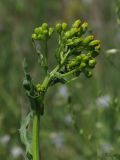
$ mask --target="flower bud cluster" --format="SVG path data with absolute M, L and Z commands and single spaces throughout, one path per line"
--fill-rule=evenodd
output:
M 69 59 L 66 65 L 66 71 L 69 72 L 73 70 L 75 70 L 75 74 L 78 75 L 82 72 L 84 72 L 87 77 L 91 77 L 92 75 L 90 69 L 94 68 L 96 64 L 96 60 L 95 57 L 99 55 L 100 47 L 100 42 L 99 40 L 95 40 L 93 35 L 91 35 L 87 34 L 88 24 L 87 22 L 81 23 L 81 21 L 80 20 L 76 20 L 73 24 L 71 28 L 64 33 L 64 43 L 66 47 L 67 45 L 67 50 L 70 50 L 71 52 Z
M 96 59 L 92 57 L 90 52 L 87 54 L 81 54 L 78 56 L 77 56 L 71 60 L 69 62 L 66 67 L 67 67 L 67 68 L 68 73 L 69 71 L 76 70 L 75 73 L 77 73 L 77 74 L 82 72 L 86 74 L 85 75 L 88 77 L 91 77 L 92 75 L 91 71 L 89 70 L 95 67 L 96 63 Z
M 39 40 L 46 41 L 51 38 L 55 28 L 56 32 L 61 36 L 59 36 L 58 47 L 56 54 L 57 60 L 63 72 L 63 74 L 69 73 L 69 72 L 73 74 L 73 72 L 76 76 L 79 75 L 82 71 L 87 77 L 91 77 L 92 76 L 91 69 L 93 69 L 94 68 L 96 64 L 96 60 L 95 57 L 99 55 L 100 49 L 100 40 L 96 40 L 92 34 L 91 36 L 88 32 L 88 23 L 86 22 L 81 22 L 81 20 L 79 19 L 72 24 L 71 28 L 68 28 L 68 24 L 64 22 L 62 23 L 57 23 L 54 28 L 49 27 L 47 23 L 43 23 L 41 26 L 34 29 L 34 33 L 32 35 L 32 39 L 35 40 Z M 39 90 L 41 89 L 38 86 Z
M 35 40 L 40 40 L 45 41 L 49 39 L 50 39 L 54 31 L 54 28 L 50 27 L 49 27 L 47 23 L 43 23 L 41 26 L 37 27 L 34 29 L 34 33 L 32 35 L 32 39 Z

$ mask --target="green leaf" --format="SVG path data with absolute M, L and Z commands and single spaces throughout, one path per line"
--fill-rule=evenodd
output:
M 24 57 L 23 64 L 23 68 L 25 73 L 26 73 L 28 69 L 28 65 L 26 59 Z
M 32 160 L 32 135 L 30 131 L 28 130 L 30 125 L 31 120 L 33 116 L 33 111 L 31 111 L 22 121 L 20 129 L 19 128 L 20 136 L 21 140 L 24 145 L 25 145 L 26 149 L 27 158 L 30 160 Z

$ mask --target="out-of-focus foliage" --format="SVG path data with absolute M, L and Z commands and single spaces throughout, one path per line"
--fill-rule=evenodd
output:
M 40 77 L 37 76 L 40 71 L 34 48 L 31 41 L 31 34 L 34 27 L 39 25 L 46 20 L 49 24 L 61 21 L 65 21 L 70 23 L 75 19 L 86 19 L 90 24 L 97 38 L 101 39 L 102 45 L 101 55 L 98 59 L 98 63 L 93 76 L 89 81 L 83 76 L 78 80 L 65 86 L 60 85 L 50 89 L 46 99 L 45 114 L 41 121 L 41 157 L 44 160 L 63 160 L 67 159 L 72 160 L 86 160 L 119 159 L 120 137 L 120 106 L 119 99 L 120 95 L 119 91 L 120 73 L 114 65 L 120 68 L 119 53 L 111 58 L 113 64 L 103 55 L 107 49 L 115 48 L 119 50 L 120 32 L 119 26 L 117 24 L 116 7 L 119 8 L 118 4 L 116 5 L 116 1 L 108 0 L 105 1 L 101 0 L 63 0 L 59 1 L 53 0 L 48 1 L 40 0 L 1 0 L 0 3 L 0 90 L 0 159 L 10 160 L 17 159 L 24 160 L 24 149 L 19 138 L 20 119 L 29 111 L 29 105 L 26 98 L 25 98 L 21 83 L 23 78 L 22 62 L 24 57 L 26 57 L 28 61 L 30 71 L 33 77 L 37 80 L 42 78 L 42 72 Z M 50 44 L 49 58 L 51 67 L 55 64 L 55 60 L 51 58 L 55 49 L 53 45 L 57 42 L 53 40 Z

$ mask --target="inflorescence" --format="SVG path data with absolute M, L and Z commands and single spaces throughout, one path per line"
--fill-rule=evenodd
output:
M 96 60 L 95 57 L 99 55 L 100 47 L 100 40 L 95 40 L 93 35 L 89 35 L 88 30 L 88 24 L 87 22 L 83 22 L 82 24 L 81 20 L 77 20 L 72 24 L 71 28 L 69 28 L 67 23 L 57 23 L 55 27 L 53 28 L 49 27 L 47 23 L 43 23 L 41 26 L 34 29 L 34 33 L 32 34 L 32 38 L 33 40 L 44 41 L 48 41 L 51 37 L 53 35 L 54 29 L 59 35 L 59 40 L 57 49 L 56 53 L 56 57 L 60 67 L 59 74 L 60 72 L 63 77 L 70 75 L 77 76 L 81 74 L 79 73 L 84 73 L 86 77 L 91 77 L 92 75 L 91 69 L 93 69 L 94 68 L 96 64 Z
M 88 30 L 88 24 L 87 22 L 83 22 L 83 24 L 80 20 L 76 20 L 72 25 L 69 29 L 69 27 L 67 23 L 57 23 L 55 27 L 49 27 L 48 23 L 44 23 L 40 26 L 34 29 L 34 33 L 32 35 L 32 41 L 34 42 L 36 50 L 39 56 L 41 62 L 40 63 L 44 70 L 46 74 L 44 78 L 43 82 L 39 82 L 38 84 L 34 84 L 33 80 L 28 72 L 26 60 L 24 64 L 25 77 L 23 81 L 23 86 L 29 99 L 31 106 L 31 112 L 34 117 L 33 130 L 33 137 L 38 138 L 35 130 L 39 129 L 38 120 L 36 123 L 36 116 L 39 117 L 39 115 L 37 114 L 43 115 L 44 111 L 44 100 L 45 94 L 50 86 L 54 85 L 57 83 L 62 83 L 64 84 L 69 82 L 77 78 L 82 73 L 84 73 L 86 77 L 90 78 L 92 74 L 91 70 L 95 67 L 96 63 L 96 56 L 98 56 L 100 51 L 100 42 L 99 40 L 95 40 L 93 35 L 90 34 Z M 31 142 L 28 135 L 28 125 L 30 125 L 31 118 L 31 114 L 29 114 L 26 118 L 25 123 L 26 121 L 26 124 L 22 123 L 20 131 L 21 137 L 22 142 L 25 144 L 26 148 L 26 153 L 29 160 L 34 159 L 37 154 L 38 158 L 40 156 L 36 153 L 36 148 L 40 148 L 39 147 L 39 145 L 37 145 L 36 140 L 33 144 L 33 151 L 32 153 L 31 146 Z M 55 55 L 57 62 L 57 64 L 55 68 L 51 71 L 50 71 L 48 63 L 48 42 L 54 34 L 55 30 L 58 35 L 58 42 L 56 50 Z M 39 44 L 40 42 L 40 51 L 38 52 L 36 44 Z M 37 146 L 34 150 L 34 144 Z M 41 47 L 42 45 L 45 47 Z M 33 143 L 35 139 L 34 138 Z
M 45 43 L 45 47 L 42 56 L 44 60 L 45 65 L 47 69 L 46 76 L 42 83 L 34 84 L 31 77 L 27 72 L 25 66 L 25 78 L 23 82 L 23 85 L 26 90 L 28 96 L 31 100 L 32 102 L 32 99 L 36 100 L 36 96 L 41 102 L 41 96 L 43 101 L 44 97 L 44 96 L 48 88 L 53 85 L 59 82 L 60 83 L 67 83 L 75 79 L 83 72 L 86 77 L 91 78 L 92 74 L 91 70 L 95 67 L 96 63 L 96 56 L 98 56 L 100 51 L 100 42 L 99 40 L 95 40 L 93 35 L 89 34 L 88 29 L 88 24 L 87 22 L 83 22 L 83 24 L 80 20 L 76 20 L 72 25 L 70 29 L 67 23 L 57 23 L 55 27 L 54 28 L 50 27 L 47 23 L 43 23 L 41 26 L 34 29 L 34 33 L 32 34 L 32 38 L 33 42 L 37 41 L 41 43 L 41 42 Z M 48 40 L 52 37 L 55 30 L 59 36 L 58 40 L 58 44 L 55 55 L 58 64 L 57 65 L 52 71 L 49 71 L 48 64 L 47 56 L 48 52 L 48 48 L 47 44 Z

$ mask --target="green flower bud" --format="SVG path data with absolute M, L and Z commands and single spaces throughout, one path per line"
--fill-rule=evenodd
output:
M 43 31 L 43 28 L 41 27 L 37 28 L 39 29 L 39 35 L 41 33 L 42 35 Z
M 87 55 L 90 59 L 92 57 L 92 53 L 90 52 L 88 52 Z
M 92 77 L 92 72 L 87 70 L 84 72 L 86 77 L 88 78 Z
M 34 32 L 37 34 L 39 34 L 39 27 L 38 27 L 34 29 Z
M 55 29 L 50 27 L 49 30 L 49 35 L 51 38 L 52 33 L 53 35 L 54 30 Z
M 70 43 L 74 41 L 71 39 L 67 39 L 67 43 Z
M 79 27 L 81 23 L 80 19 L 79 19 L 75 21 L 72 26 L 74 28 L 79 28 Z
M 57 23 L 56 26 L 56 31 L 59 33 L 61 33 L 62 29 L 62 25 L 59 23 Z
M 100 51 L 100 44 L 97 46 L 95 46 L 95 51 Z
M 69 64 L 69 66 L 70 68 L 76 65 L 76 61 L 74 60 L 72 60 Z
M 91 61 L 90 59 L 88 64 L 90 65 L 88 66 L 94 68 L 96 64 L 96 60 L 95 59 L 91 59 Z
M 48 34 L 48 30 L 44 30 L 43 33 L 46 37 Z
M 82 59 L 80 55 L 76 57 L 76 61 L 81 62 L 81 58 Z
M 71 28 L 71 30 L 70 31 L 72 36 L 76 34 L 78 31 L 78 29 L 76 28 Z
M 36 86 L 36 90 L 39 92 L 44 92 L 45 91 L 44 87 L 40 84 L 37 84 Z
M 94 36 L 92 35 L 88 35 L 90 36 L 85 37 L 83 41 L 83 44 L 87 44 L 93 40 L 94 38 Z
M 32 38 L 33 40 L 37 40 L 37 35 L 36 34 L 32 34 Z
M 89 58 L 89 56 L 85 55 L 82 59 L 83 62 L 88 62 Z
M 85 56 L 85 55 L 86 54 L 82 54 L 80 55 L 82 59 L 83 60 Z
M 69 31 L 68 30 L 65 34 L 65 38 L 67 39 L 71 37 L 71 32 Z
M 74 40 L 74 44 L 77 45 L 81 43 L 83 39 L 84 38 L 77 38 L 75 39 Z
M 73 46 L 74 45 L 74 41 L 73 43 L 72 39 L 68 39 L 67 44 L 65 45 L 69 46 Z
M 62 30 L 65 31 L 67 29 L 68 25 L 67 23 L 63 22 L 62 25 Z
M 42 29 L 45 30 L 49 29 L 48 28 L 48 24 L 47 23 L 43 23 L 42 25 Z
M 90 46 L 98 46 L 100 44 L 100 40 L 94 40 L 90 42 L 89 45 Z
M 80 26 L 82 27 L 80 27 L 82 32 L 85 32 L 88 28 L 88 24 L 89 23 L 85 22 Z
M 41 40 L 45 41 L 46 40 L 46 36 L 42 34 L 39 34 L 38 37 L 39 40 Z
M 84 69 L 86 67 L 86 63 L 82 62 L 80 65 L 80 69 Z

